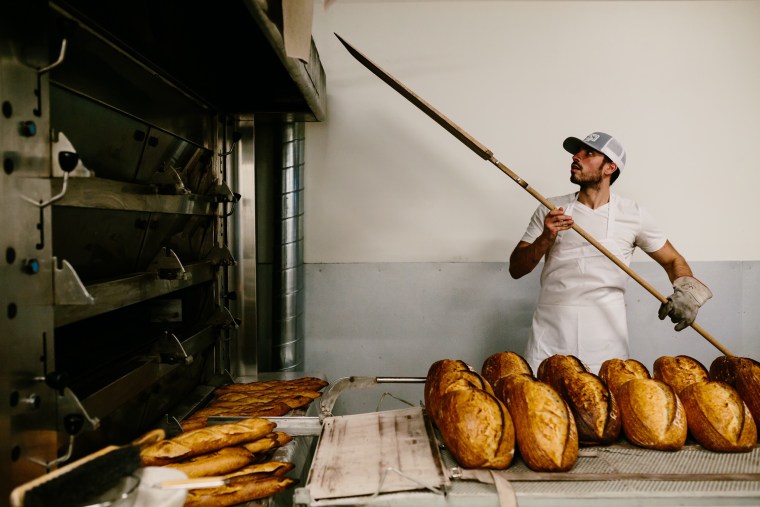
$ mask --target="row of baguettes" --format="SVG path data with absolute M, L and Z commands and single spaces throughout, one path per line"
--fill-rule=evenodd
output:
M 185 507 L 223 507 L 266 498 L 295 485 L 299 481 L 287 475 L 295 466 L 291 463 L 273 459 L 275 451 L 292 440 L 292 436 L 276 429 L 276 423 L 264 416 L 284 415 L 294 408 L 302 408 L 321 396 L 320 390 L 328 385 L 327 381 L 314 377 L 227 384 L 214 390 L 214 400 L 182 422 L 182 432 L 174 437 L 162 440 L 141 450 L 141 461 L 144 466 L 163 466 L 178 469 L 191 478 L 223 476 L 227 484 L 218 487 L 188 490 Z M 239 421 L 225 424 L 207 425 L 208 418 L 215 415 L 241 417 Z
M 575 356 L 555 355 L 543 361 L 535 375 L 526 361 L 517 353 L 506 351 L 493 354 L 484 361 L 480 373 L 461 360 L 445 359 L 434 362 L 429 369 L 424 392 L 426 409 L 452 454 L 463 467 L 506 468 L 511 464 L 516 447 L 528 467 L 537 471 L 567 471 L 576 463 L 579 445 L 610 445 L 625 436 L 631 444 L 650 449 L 673 451 L 683 448 L 689 434 L 707 450 L 718 452 L 748 452 L 757 442 L 756 420 L 760 415 L 760 364 L 749 358 L 721 356 L 713 362 L 709 370 L 689 356 L 662 356 L 656 360 L 651 374 L 643 364 L 633 359 L 610 359 L 603 364 L 598 375 L 594 374 Z

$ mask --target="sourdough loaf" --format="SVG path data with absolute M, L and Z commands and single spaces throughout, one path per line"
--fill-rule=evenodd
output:
M 490 384 L 477 372 L 468 370 L 466 371 L 455 370 L 451 371 L 444 371 L 429 381 L 426 378 L 426 408 L 433 422 L 437 423 L 440 419 L 441 407 L 441 402 L 443 398 L 448 392 L 465 389 L 475 389 L 484 390 L 490 394 L 493 394 L 493 390 Z
M 709 380 L 709 373 L 705 367 L 697 360 L 689 356 L 683 355 L 676 356 L 662 356 L 656 359 L 653 365 L 653 370 L 652 374 L 653 378 L 660 380 L 671 386 L 677 394 L 684 388 L 689 385 L 698 382 L 704 382 Z
M 660 380 L 654 379 L 633 379 L 620 386 L 617 392 L 617 401 L 619 406 L 623 431 L 628 440 L 635 445 L 645 448 L 666 451 L 674 451 L 682 448 L 686 440 L 688 432 L 687 421 L 683 405 L 672 387 Z
M 482 389 L 461 389 L 448 392 L 442 397 L 440 416 L 438 426 L 445 444 L 460 465 L 465 468 L 480 468 L 505 469 L 509 467 L 514 456 L 515 442 L 514 426 L 510 415 L 505 405 L 492 394 Z
M 608 445 L 618 439 L 621 433 L 621 422 L 617 403 L 611 391 L 597 375 L 586 371 L 570 373 L 561 378 L 557 391 L 568 404 L 574 416 L 578 432 L 580 443 L 586 445 Z
M 709 374 L 710 380 L 724 382 L 734 387 L 736 386 L 736 373 L 738 362 L 741 358 L 734 356 L 727 356 L 723 355 L 715 358 L 709 368 Z
M 438 401 L 431 398 L 441 397 L 439 393 L 433 394 L 432 393 L 439 390 L 441 382 L 441 378 L 445 373 L 458 371 L 463 372 L 474 371 L 468 364 L 461 360 L 447 358 L 438 360 L 431 364 L 428 370 L 423 393 L 425 406 L 430 417 L 435 422 L 435 415 L 433 412 L 433 405 Z
M 486 358 L 481 369 L 481 375 L 494 387 L 497 380 L 501 377 L 518 373 L 533 375 L 532 369 L 525 359 L 517 353 L 510 351 L 501 351 L 493 354 Z
M 578 373 L 589 372 L 589 370 L 581 360 L 575 356 L 571 355 L 562 355 L 558 354 L 550 356 L 542 361 L 539 365 L 536 375 L 538 379 L 551 385 L 559 392 L 560 380 L 569 373 Z
M 563 472 L 571 469 L 577 461 L 579 442 L 575 421 L 568 405 L 556 391 L 549 385 L 536 379 L 530 373 L 519 373 L 501 377 L 497 380 L 494 389 L 496 396 L 505 403 L 513 421 L 518 449 L 523 460 L 531 470 L 544 472 Z
M 725 382 L 735 388 L 751 413 L 756 424 L 760 421 L 760 363 L 748 357 L 726 356 L 719 356 L 712 363 L 710 367 L 710 379 Z
M 610 389 L 614 396 L 619 387 L 624 383 L 635 378 L 651 378 L 649 371 L 642 363 L 634 359 L 624 359 L 614 358 L 603 361 L 598 374 L 601 379 Z
M 718 381 L 692 383 L 682 389 L 678 395 L 684 406 L 689 431 L 695 440 L 706 449 L 718 452 L 747 452 L 753 449 L 757 441 L 757 430 L 755 422 L 749 410 L 735 389 L 726 383 Z

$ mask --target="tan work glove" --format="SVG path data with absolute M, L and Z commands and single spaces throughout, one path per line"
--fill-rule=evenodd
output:
M 658 313 L 659 319 L 662 320 L 667 316 L 671 317 L 671 321 L 676 323 L 675 330 L 680 331 L 692 324 L 696 318 L 699 308 L 708 300 L 712 297 L 712 293 L 708 287 L 698 280 L 690 276 L 684 276 L 676 279 L 673 283 L 674 293 L 668 299 L 666 303 L 662 303 Z

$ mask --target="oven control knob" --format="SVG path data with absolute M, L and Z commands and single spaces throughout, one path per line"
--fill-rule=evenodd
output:
M 36 135 L 37 131 L 37 127 L 34 121 L 23 121 L 20 126 L 20 132 L 22 136 L 27 137 L 32 137 Z
M 24 261 L 22 268 L 25 273 L 30 274 L 37 274 L 40 269 L 40 264 L 38 259 L 28 259 Z

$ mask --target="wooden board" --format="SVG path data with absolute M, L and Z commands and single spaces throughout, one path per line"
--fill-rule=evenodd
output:
M 424 489 L 444 490 L 448 483 L 430 426 L 421 407 L 412 408 L 326 418 L 315 452 L 306 486 L 313 500 L 359 496 Z

